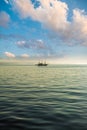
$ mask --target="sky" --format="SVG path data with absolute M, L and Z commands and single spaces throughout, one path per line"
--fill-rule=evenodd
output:
M 87 64 L 87 0 L 0 0 L 0 61 L 21 61 L 38 62 L 38 60 L 47 60 L 47 62 L 54 64 Z

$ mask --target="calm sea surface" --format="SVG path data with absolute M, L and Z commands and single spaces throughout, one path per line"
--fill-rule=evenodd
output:
M 0 130 L 52 130 L 87 130 L 87 66 L 66 66 L 68 65 L 50 66 L 50 65 L 46 67 L 30 66 L 0 66 Z

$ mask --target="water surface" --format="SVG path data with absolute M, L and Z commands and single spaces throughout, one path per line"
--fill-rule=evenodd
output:
M 8 129 L 11 130 L 23 130 L 21 129 L 30 130 L 87 130 L 87 66 L 76 66 L 66 65 L 50 66 L 50 65 L 46 67 L 30 66 L 18 66 L 14 65 L 16 66 L 0 66 L 0 130 Z

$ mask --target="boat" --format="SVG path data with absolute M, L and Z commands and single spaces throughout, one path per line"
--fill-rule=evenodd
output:
M 39 66 L 47 66 L 48 64 L 46 62 L 42 63 L 44 62 L 40 62 L 36 65 Z

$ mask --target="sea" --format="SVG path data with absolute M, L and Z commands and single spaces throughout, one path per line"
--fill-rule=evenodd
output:
M 0 130 L 87 130 L 87 65 L 51 65 L 39 67 L 34 65 L 33 66 L 25 65 L 0 65 Z

